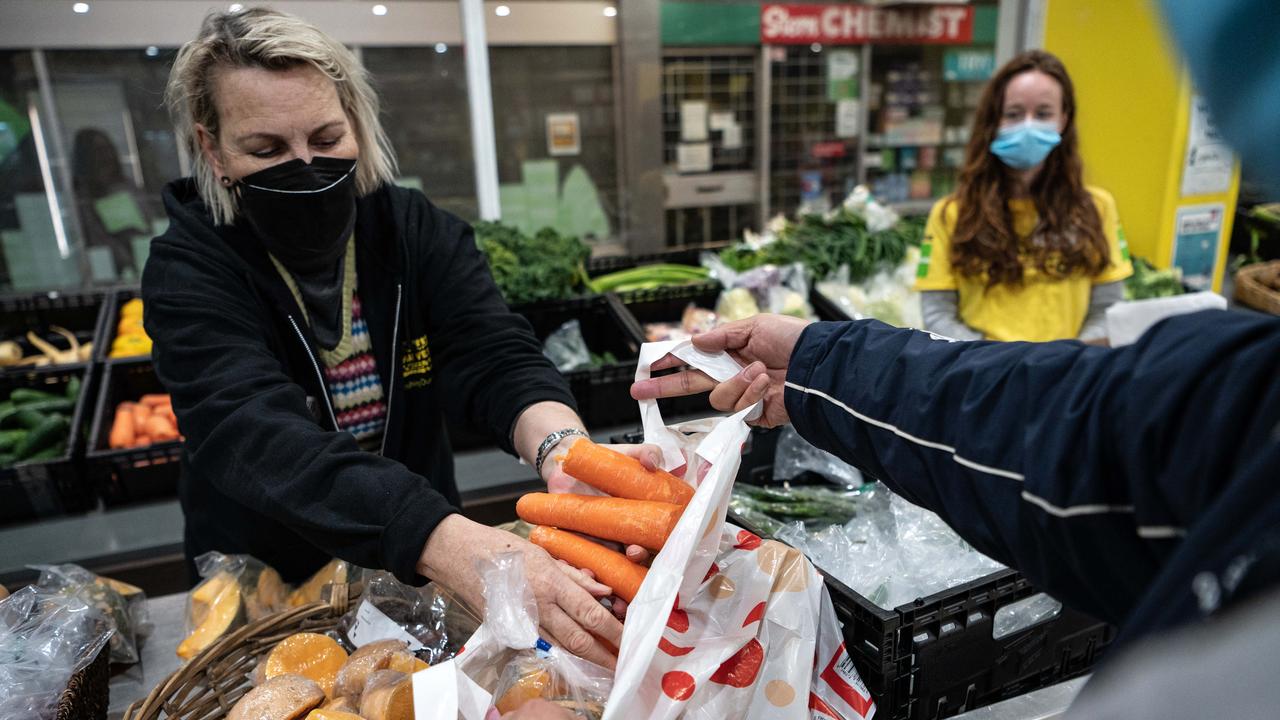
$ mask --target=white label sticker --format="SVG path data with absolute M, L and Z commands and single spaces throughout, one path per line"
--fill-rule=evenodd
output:
M 376 641 L 392 639 L 408 642 L 410 651 L 416 651 L 422 648 L 421 642 L 405 630 L 397 623 L 382 612 L 367 600 L 363 600 L 357 610 L 356 619 L 348 633 L 348 638 L 358 648 Z

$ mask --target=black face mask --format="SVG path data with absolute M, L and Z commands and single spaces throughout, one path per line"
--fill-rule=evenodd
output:
M 238 183 L 239 209 L 249 225 L 271 254 L 293 272 L 310 273 L 332 269 L 342 256 L 356 219 L 355 188 L 355 159 L 314 157 L 309 165 L 297 158 L 243 177 Z

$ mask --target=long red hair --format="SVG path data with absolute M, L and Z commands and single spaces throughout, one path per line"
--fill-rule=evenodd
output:
M 1065 67 L 1056 56 L 1041 50 L 1030 50 L 1015 57 L 998 70 L 985 87 L 974 120 L 957 188 L 949 201 L 958 203 L 957 223 L 951 242 L 950 262 L 958 272 L 971 277 L 985 276 L 990 287 L 1001 283 L 1017 285 L 1022 283 L 1026 262 L 1051 277 L 1064 277 L 1077 273 L 1096 275 L 1109 264 L 1109 251 L 1098 209 L 1082 181 L 1083 167 L 1079 154 L 1074 89 Z M 1016 235 L 1008 202 L 1016 189 L 1017 177 L 989 148 L 1000 128 L 1006 87 L 1016 75 L 1035 70 L 1054 78 L 1061 87 L 1065 123 L 1060 144 L 1049 153 L 1029 192 L 1040 220 L 1029 241 Z

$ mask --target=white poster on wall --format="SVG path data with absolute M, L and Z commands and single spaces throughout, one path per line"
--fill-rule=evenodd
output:
M 836 102 L 835 117 L 835 133 L 837 138 L 853 138 L 859 134 L 861 121 L 861 102 L 856 99 L 843 99 Z
M 677 148 L 677 170 L 681 173 L 687 173 L 710 172 L 712 165 L 711 143 L 707 142 L 700 142 L 696 143 L 680 143 Z
M 1234 154 L 1220 135 L 1209 113 L 1204 97 L 1194 93 L 1191 103 L 1190 125 L 1182 174 L 1181 197 L 1225 192 L 1229 189 L 1235 162 Z
M 708 105 L 706 101 L 683 101 L 681 105 L 681 141 L 686 142 L 700 142 L 708 139 Z
M 550 156 L 572 156 L 580 154 L 581 146 L 579 116 L 575 111 L 568 113 L 551 113 L 546 116 L 546 132 L 548 151 Z

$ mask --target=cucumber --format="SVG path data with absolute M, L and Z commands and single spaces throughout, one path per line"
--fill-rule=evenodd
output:
M 58 397 L 54 397 L 50 399 L 30 402 L 19 406 L 19 410 L 29 411 L 43 414 L 70 413 L 74 407 L 74 401 L 70 399 Z
M 43 423 L 47 418 L 46 414 L 26 407 L 18 407 L 14 413 L 10 425 L 13 425 L 30 430 L 35 428 Z
M 60 415 L 51 415 L 46 417 L 28 433 L 14 449 L 14 454 L 20 461 L 28 459 L 40 452 L 65 440 L 69 424 L 66 418 Z
M 66 453 L 66 446 L 65 442 L 60 442 L 35 453 L 20 462 L 32 462 L 59 459 Z
M 66 399 L 62 395 L 49 393 L 44 391 L 27 388 L 17 388 L 10 393 L 9 400 L 16 405 L 20 406 L 42 401 Z
M 79 377 L 72 377 L 68 382 L 65 388 L 65 397 L 73 402 L 77 399 L 81 389 L 82 382 Z
M 14 430 L 8 430 L 0 431 L 0 453 L 7 453 L 13 450 L 17 445 L 29 432 L 24 429 L 16 429 Z

